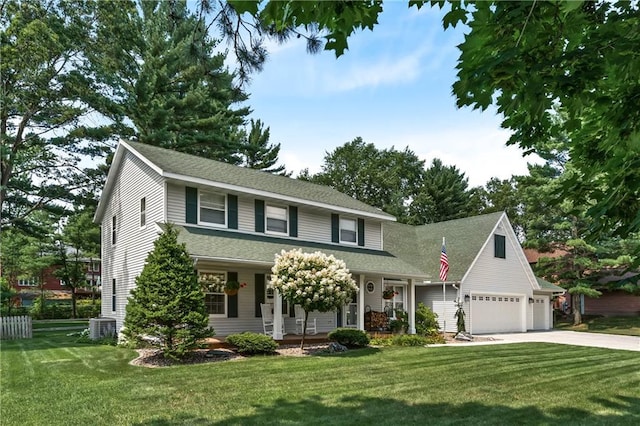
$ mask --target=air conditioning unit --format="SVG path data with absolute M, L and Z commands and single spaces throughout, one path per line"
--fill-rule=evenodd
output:
M 116 334 L 116 320 L 111 318 L 91 318 L 89 322 L 89 337 L 94 340 L 110 336 Z

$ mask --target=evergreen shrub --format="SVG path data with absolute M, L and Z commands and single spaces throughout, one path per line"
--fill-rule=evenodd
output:
M 370 336 L 364 331 L 356 329 L 350 328 L 336 328 L 336 329 L 328 333 L 328 339 L 339 343 L 345 346 L 350 348 L 361 347 L 365 347 L 369 345 L 370 341 Z
M 248 355 L 259 354 L 274 354 L 278 346 L 278 344 L 269 336 L 262 334 L 251 332 L 242 332 L 244 333 L 233 334 L 226 337 L 226 342 L 236 347 L 237 352 Z

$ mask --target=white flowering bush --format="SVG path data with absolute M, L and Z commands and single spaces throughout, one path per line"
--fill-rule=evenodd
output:
M 336 259 L 333 255 L 328 256 L 322 252 L 304 253 L 299 249 L 288 251 L 283 251 L 275 257 L 275 264 L 272 268 L 272 285 L 280 293 L 283 298 L 291 303 L 301 305 L 306 312 L 317 311 L 323 312 L 334 311 L 348 303 L 357 292 L 358 288 L 343 260 Z

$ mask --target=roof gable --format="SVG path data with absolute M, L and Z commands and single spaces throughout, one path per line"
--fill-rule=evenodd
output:
M 417 226 L 408 225 L 397 223 L 384 224 L 384 242 L 386 250 L 422 270 L 432 281 L 439 281 L 440 254 L 442 245 L 442 238 L 446 238 L 446 246 L 449 263 L 449 270 L 448 281 L 460 281 L 473 263 L 500 220 L 505 214 L 500 212 Z

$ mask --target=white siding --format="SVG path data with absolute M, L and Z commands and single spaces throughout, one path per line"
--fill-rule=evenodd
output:
M 438 321 L 441 331 L 453 332 L 457 331 L 457 325 L 454 316 L 456 310 L 455 301 L 458 296 L 458 291 L 450 285 L 446 285 L 444 295 L 442 286 L 432 285 L 428 286 L 416 286 L 416 309 L 420 302 L 430 309 L 438 315 Z M 445 317 L 446 319 L 446 331 L 445 328 Z M 445 306 L 444 311 L 442 306 Z
M 238 230 L 245 232 L 255 232 L 255 199 L 239 196 L 238 199 Z
M 331 214 L 328 212 L 323 212 L 316 210 L 302 208 L 298 208 L 298 238 L 304 240 L 325 243 L 331 243 Z
M 136 157 L 127 151 L 124 156 L 120 168 L 110 171 L 115 174 L 113 188 L 106 206 L 102 224 L 102 281 L 103 285 L 102 298 L 102 316 L 116 318 L 118 330 L 123 324 L 126 304 L 130 291 L 135 285 L 135 279 L 142 269 L 148 253 L 153 247 L 153 242 L 157 237 L 155 222 L 164 222 L 164 186 L 160 176 Z M 140 199 L 146 197 L 146 227 L 140 228 Z M 111 287 L 113 278 L 116 278 L 116 313 L 112 312 Z M 111 232 L 112 218 L 116 215 L 116 245 L 111 245 Z
M 365 247 L 371 249 L 382 250 L 382 223 L 368 220 L 365 220 Z
M 172 183 L 167 183 L 167 221 L 171 223 L 181 224 L 185 224 L 186 197 L 185 190 L 185 186 Z
M 527 302 L 528 298 L 532 296 L 534 286 L 533 281 L 535 279 L 527 262 L 521 247 L 515 236 L 509 223 L 503 219 L 494 233 L 505 237 L 505 246 L 506 255 L 504 259 L 495 257 L 494 246 L 494 234 L 488 236 L 487 242 L 471 267 L 467 272 L 461 284 L 461 291 L 463 295 L 483 294 L 496 295 L 511 295 L 523 298 L 518 329 L 523 332 L 532 327 L 533 316 Z M 467 321 L 473 323 L 473 311 L 467 313 Z M 474 332 L 472 323 L 470 332 Z M 465 309 L 469 307 L 467 303 Z

